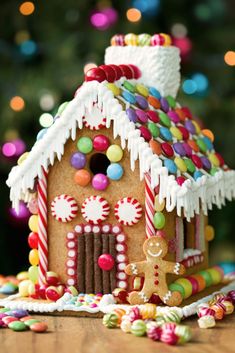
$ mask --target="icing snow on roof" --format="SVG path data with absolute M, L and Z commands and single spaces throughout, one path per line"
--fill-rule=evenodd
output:
M 15 208 L 21 200 L 27 201 L 31 198 L 30 189 L 34 188 L 35 179 L 41 176 L 42 167 L 47 171 L 49 166 L 54 164 L 55 159 L 61 160 L 64 152 L 64 145 L 70 137 L 75 141 L 77 128 L 82 130 L 84 123 L 84 116 L 88 115 L 96 118 L 96 114 L 100 114 L 106 118 L 105 127 L 109 128 L 112 124 L 114 138 L 120 136 L 122 148 L 127 147 L 130 153 L 131 170 L 135 170 L 135 161 L 139 160 L 140 179 L 143 179 L 145 171 L 151 173 L 152 188 L 160 184 L 160 199 L 166 199 L 166 211 L 171 211 L 176 207 L 178 215 L 184 214 L 189 219 L 202 209 L 205 214 L 215 203 L 219 208 L 224 204 L 226 199 L 231 200 L 235 195 L 235 172 L 225 165 L 222 157 L 214 151 L 213 140 L 213 134 L 208 130 L 201 130 L 199 122 L 193 118 L 188 108 L 180 106 L 172 96 L 162 97 L 157 89 L 153 87 L 148 87 L 139 79 L 127 79 L 123 77 L 113 83 L 92 81 L 84 83 L 79 89 L 74 99 L 67 104 L 60 116 L 56 118 L 54 123 L 34 145 L 27 159 L 19 166 L 13 168 L 7 181 L 7 185 L 11 188 L 10 197 Z M 95 114 L 91 114 L 94 110 Z

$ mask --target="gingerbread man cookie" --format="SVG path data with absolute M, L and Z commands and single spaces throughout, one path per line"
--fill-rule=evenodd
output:
M 178 275 L 184 274 L 185 270 L 184 266 L 179 263 L 171 262 L 163 260 L 168 251 L 167 241 L 161 237 L 154 236 L 145 240 L 143 247 L 143 251 L 146 256 L 146 260 L 140 262 L 128 264 L 125 269 L 126 274 L 133 275 L 144 274 L 144 284 L 142 290 L 139 292 L 131 292 L 129 296 L 129 301 L 131 305 L 147 303 L 153 293 L 156 293 L 164 303 L 170 306 L 177 306 L 182 302 L 182 298 L 180 292 L 171 292 L 168 288 L 166 280 L 166 274 L 170 273 Z

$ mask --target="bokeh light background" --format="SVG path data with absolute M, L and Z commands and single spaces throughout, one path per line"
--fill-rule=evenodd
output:
M 53 116 L 61 103 L 72 98 L 77 87 L 82 83 L 85 72 L 90 68 L 103 63 L 104 50 L 108 46 L 111 36 L 117 33 L 155 33 L 164 32 L 172 35 L 174 44 L 180 48 L 182 64 L 182 83 L 179 95 L 179 99 L 182 104 L 189 105 L 196 116 L 204 121 L 206 126 L 214 132 L 216 149 L 221 152 L 230 167 L 235 169 L 235 2 L 231 0 L 176 0 L 114 0 L 104 0 L 96 1 L 74 0 L 27 1 L 1 0 L 0 9 L 0 174 L 1 181 L 0 214 L 0 273 L 9 274 L 27 268 L 28 257 L 27 239 L 28 231 L 27 222 L 29 214 L 25 205 L 21 203 L 19 216 L 12 210 L 9 200 L 9 191 L 5 184 L 8 173 L 21 154 L 31 148 L 38 133 L 43 134 L 43 129 L 49 128 L 53 121 Z M 211 224 L 216 228 L 216 238 L 211 247 L 211 262 L 235 262 L 234 228 L 235 224 L 235 203 L 231 202 L 222 211 L 215 209 L 211 214 Z

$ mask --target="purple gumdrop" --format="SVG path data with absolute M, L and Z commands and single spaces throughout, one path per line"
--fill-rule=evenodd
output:
M 17 318 L 21 318 L 29 315 L 27 311 L 23 309 L 15 309 L 17 310 L 12 310 L 12 316 L 16 317 Z
M 164 98 L 162 97 L 160 100 L 162 110 L 167 113 L 169 110 L 169 106 L 168 101 Z
M 77 169 L 83 169 L 86 164 L 86 157 L 83 153 L 79 152 L 75 152 L 71 157 L 70 162 L 73 167 Z
M 138 118 L 136 114 L 135 110 L 134 110 L 130 108 L 126 109 L 126 111 L 127 115 L 129 119 L 129 120 L 135 123 L 137 122 Z
M 186 152 L 184 147 L 182 143 L 178 142 L 176 143 L 175 144 L 174 142 L 173 147 L 176 153 L 180 155 L 181 157 L 186 155 Z
M 184 149 L 186 153 L 187 157 L 191 157 L 192 155 L 192 149 L 185 141 L 183 144 Z
M 136 101 L 139 107 L 145 110 L 146 109 L 148 108 L 148 103 L 146 99 L 142 96 L 138 95 L 136 95 Z

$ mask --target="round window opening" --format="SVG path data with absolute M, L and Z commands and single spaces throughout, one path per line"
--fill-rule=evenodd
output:
M 101 153 L 96 153 L 92 155 L 90 159 L 89 165 L 91 172 L 95 175 L 99 173 L 105 174 L 106 176 L 107 172 L 107 169 L 110 164 L 110 162 L 106 155 Z

